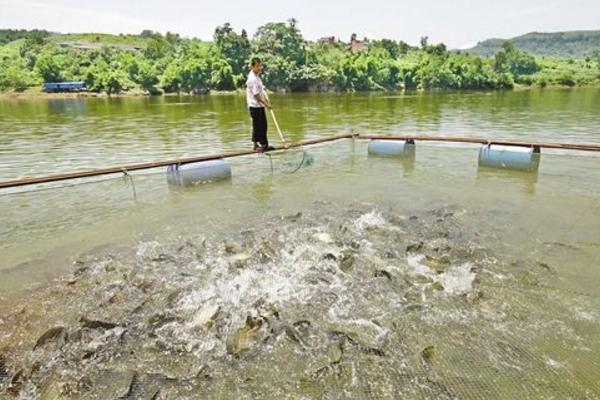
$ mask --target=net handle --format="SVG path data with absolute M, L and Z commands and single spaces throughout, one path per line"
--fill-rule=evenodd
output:
M 280 126 L 276 117 L 273 109 L 271 107 L 270 109 L 270 113 L 276 128 L 281 140 L 285 145 L 287 142 L 280 128 Z M 265 89 L 265 96 L 270 106 L 271 102 L 270 99 Z
M 279 124 L 276 117 L 273 109 L 270 109 L 270 113 L 277 130 L 279 135 L 281 139 L 284 144 L 287 143 L 280 128 Z

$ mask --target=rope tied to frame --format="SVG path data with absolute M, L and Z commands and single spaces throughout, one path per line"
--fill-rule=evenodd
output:
M 281 129 L 274 111 L 271 107 L 270 114 L 284 148 L 282 153 L 285 154 L 291 148 L 288 143 Z M 302 152 L 302 158 L 299 164 L 289 171 L 281 170 L 285 174 L 293 174 L 300 170 L 305 163 L 307 156 L 307 152 L 301 144 L 300 148 Z M 272 155 L 268 153 L 263 153 L 269 158 L 271 173 L 274 172 Z M 269 96 L 265 92 L 267 100 L 270 102 Z
M 126 182 L 128 181 L 130 182 L 132 187 L 133 197 L 134 202 L 137 202 L 137 196 L 135 184 L 133 177 L 128 171 L 126 168 L 121 168 L 121 170 L 123 174 L 123 178 Z

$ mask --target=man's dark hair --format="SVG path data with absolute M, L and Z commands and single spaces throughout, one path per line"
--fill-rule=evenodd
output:
M 262 63 L 261 59 L 257 57 L 255 57 L 251 59 L 251 66 L 253 67 L 257 65 Z

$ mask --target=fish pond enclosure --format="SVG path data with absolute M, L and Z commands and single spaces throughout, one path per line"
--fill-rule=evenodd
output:
M 515 93 L 508 99 L 499 94 L 406 96 L 392 99 L 382 96 L 280 97 L 282 108 L 314 114 L 313 120 L 277 111 L 295 142 L 306 144 L 265 155 L 228 156 L 247 145 L 245 117 L 235 98 L 132 100 L 28 104 L 0 103 L 0 129 L 17 133 L 4 139 L 0 160 L 2 183 L 119 164 L 115 174 L 0 189 L 0 399 L 538 399 L 599 399 L 600 391 L 600 154 L 592 150 L 600 145 L 597 92 L 548 92 L 542 95 Z M 151 169 L 130 168 L 149 160 L 165 160 Z M 92 134 L 84 139 L 75 134 L 79 125 L 92 127 Z M 191 186 L 181 171 L 186 164 L 193 172 Z M 210 161 L 198 158 L 200 153 L 226 155 Z M 32 162 L 27 148 L 38 146 L 37 162 Z M 86 148 L 101 156 L 90 159 L 77 148 Z M 510 146 L 499 138 L 511 138 L 521 146 Z M 328 126 L 329 131 L 313 135 L 317 126 Z M 571 150 L 552 143 L 578 143 Z M 325 144 L 316 142 L 350 131 Z

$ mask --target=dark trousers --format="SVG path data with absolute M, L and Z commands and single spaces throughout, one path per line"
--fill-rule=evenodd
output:
M 253 129 L 252 136 L 252 140 L 254 144 L 258 142 L 261 146 L 266 147 L 268 146 L 267 130 L 268 128 L 267 120 L 264 107 L 257 108 L 251 107 L 249 109 L 252 120 Z

